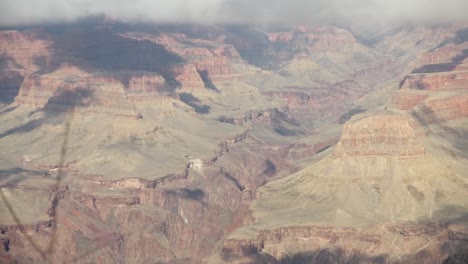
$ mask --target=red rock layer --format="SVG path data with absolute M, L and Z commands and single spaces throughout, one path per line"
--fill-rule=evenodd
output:
M 415 114 L 419 119 L 425 123 L 438 123 L 446 121 L 451 120 L 468 117 L 468 96 L 454 96 L 448 98 L 432 100 L 423 103 L 419 108 L 415 110 Z
M 18 89 L 21 85 L 24 79 L 24 75 L 21 73 L 17 71 L 0 71 L 0 97 L 11 102 L 15 97 L 18 93 Z
M 17 105 L 27 105 L 48 110 L 63 112 L 71 111 L 85 113 L 100 113 L 135 118 L 139 116 L 134 112 L 133 107 L 125 92 L 125 88 L 119 80 L 110 76 L 95 76 L 84 73 L 75 68 L 64 67 L 60 71 L 49 74 L 43 75 L 36 74 L 28 75 L 22 84 L 14 103 Z
M 443 47 L 435 51 L 426 53 L 424 54 L 417 60 L 416 65 L 430 65 L 439 64 L 452 63 L 455 59 L 456 61 L 457 57 L 463 54 L 463 50 L 467 47 L 462 46 L 451 46 Z
M 395 248 L 401 248 L 387 245 L 387 241 L 398 240 L 401 246 L 406 248 L 415 255 L 402 255 L 398 257 L 402 263 L 442 263 L 447 257 L 450 252 L 442 249 L 442 244 L 456 246 L 463 242 L 467 235 L 467 232 L 455 232 L 449 228 L 432 223 L 416 225 L 383 225 L 379 233 L 374 230 L 362 230 L 346 227 L 316 226 L 294 226 L 262 231 L 255 238 L 249 239 L 228 239 L 224 241 L 222 249 L 223 260 L 227 262 L 240 259 L 263 260 L 262 255 L 267 254 L 276 259 L 282 259 L 285 248 L 294 248 L 302 253 L 309 253 L 311 258 L 318 263 L 323 263 L 319 260 L 349 260 L 343 262 L 375 263 L 392 262 L 390 256 L 395 257 Z M 340 249 L 328 251 L 330 258 L 324 258 L 326 245 Z M 427 239 L 432 238 L 433 246 L 428 246 Z M 306 260 L 305 256 L 298 255 L 300 259 Z M 301 246 L 309 251 L 301 252 Z
M 282 42 L 297 48 L 303 48 L 306 52 L 327 51 L 335 51 L 351 45 L 355 44 L 356 40 L 350 32 L 342 29 L 325 27 L 321 28 L 298 27 L 294 32 L 276 32 L 268 34 L 269 40 L 273 42 Z
M 126 88 L 126 91 L 133 94 L 144 93 L 148 94 L 153 93 L 158 93 L 163 90 L 166 84 L 164 79 L 162 76 L 154 74 L 155 75 L 147 74 L 140 75 L 136 75 L 129 77 L 130 79 Z
M 170 50 L 185 59 L 185 65 L 174 69 L 176 78 L 181 84 L 182 88 L 197 88 L 204 87 L 206 83 L 200 82 L 206 76 L 211 81 L 231 81 L 239 78 L 233 69 L 232 64 L 242 61 L 240 54 L 233 45 L 225 44 L 222 39 L 215 41 L 192 39 L 183 34 L 163 34 L 156 36 L 141 34 L 135 34 L 129 33 L 122 36 L 142 40 L 149 40 L 153 42 L 162 44 Z M 193 43 L 193 46 L 188 46 L 187 43 Z M 200 71 L 204 76 L 199 76 Z
M 302 144 L 293 146 L 289 154 L 292 159 L 295 160 L 303 159 L 307 157 L 310 157 L 325 150 L 334 145 L 340 140 L 336 137 L 335 138 L 331 138 L 323 141 L 324 142 L 319 142 L 311 146 L 310 145 Z
M 353 122 L 349 122 L 344 126 L 341 138 L 334 152 L 334 156 L 338 157 L 351 156 L 385 156 L 414 157 L 424 155 L 425 152 L 423 147 L 417 140 L 416 134 L 412 127 L 408 118 L 403 116 L 393 115 L 387 115 L 385 116 L 372 116 Z
M 240 61 L 241 59 L 241 57 L 238 51 L 237 51 L 233 45 L 219 45 L 212 49 L 211 52 L 216 56 L 223 56 L 228 58 L 233 61 Z
M 466 89 L 468 86 L 468 71 L 461 71 L 463 72 L 443 73 L 438 73 L 411 75 L 407 76 L 402 86 L 402 89 L 406 90 L 410 89 L 415 90 L 429 90 L 456 89 Z
M 232 67 L 232 63 L 240 60 L 240 56 L 233 46 L 229 45 L 222 45 L 209 48 L 187 48 L 183 50 L 181 55 L 192 62 L 177 71 L 182 75 L 176 78 L 181 81 L 183 87 L 199 87 L 199 81 L 206 77 L 211 81 L 231 81 L 237 78 L 237 77 Z M 196 76 L 203 73 L 204 77 Z M 196 67 L 193 69 L 192 63 Z M 204 83 L 200 86 L 203 87 Z
M 316 99 L 312 97 L 315 97 L 304 92 L 298 91 L 283 91 L 275 92 L 277 91 L 273 92 L 268 92 L 267 95 L 278 98 L 280 98 L 287 102 L 288 107 L 292 109 L 302 106 L 306 105 L 314 108 L 318 108 L 320 105 L 319 101 Z
M 232 68 L 231 63 L 227 57 L 222 56 L 220 57 L 206 58 L 200 61 L 195 62 L 198 71 L 206 72 L 208 77 L 213 81 L 232 81 L 236 79 L 236 76 Z
M 0 31 L 0 57 L 11 59 L 14 68 L 21 68 L 26 69 L 28 73 L 37 70 L 39 64 L 43 64 L 47 65 L 50 59 L 52 46 L 52 42 L 48 40 L 48 36 L 45 32 L 32 30 L 30 31 L 25 31 L 21 32 L 17 31 Z
M 397 91 L 393 96 L 390 102 L 390 105 L 395 108 L 401 110 L 411 110 L 415 107 L 421 102 L 425 100 L 428 96 L 429 95 L 423 94 L 416 94 L 403 91 Z
M 170 100 L 170 96 L 168 92 L 172 90 L 166 82 L 164 78 L 158 74 L 146 73 L 142 74 L 134 73 L 128 72 L 130 73 L 122 73 L 112 78 L 119 79 L 124 79 L 121 81 L 124 86 L 125 93 L 128 98 L 133 102 L 156 101 L 161 101 Z M 125 76 L 122 78 L 121 75 Z M 116 87 L 117 90 L 118 83 Z
M 293 89 L 297 88 L 301 90 L 279 91 L 269 92 L 265 93 L 269 96 L 282 99 L 287 102 L 289 108 L 294 109 L 306 106 L 331 113 L 339 113 L 346 109 L 349 102 L 359 98 L 368 92 L 365 88 L 361 87 L 351 80 L 344 81 L 327 85 L 320 88 L 323 92 L 316 92 L 312 93 L 308 92 L 311 88 L 301 87 L 289 87 Z
M 205 84 L 204 83 L 197 70 L 196 66 L 192 64 L 187 64 L 182 67 L 175 69 L 176 75 L 176 79 L 181 83 L 182 89 L 193 88 L 203 88 Z

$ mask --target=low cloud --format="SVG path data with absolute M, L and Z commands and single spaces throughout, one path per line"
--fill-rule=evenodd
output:
M 0 5 L 0 25 L 7 26 L 56 22 L 67 22 L 88 16 L 103 16 L 124 22 L 159 22 L 182 23 L 190 22 L 201 23 L 234 23 L 281 24 L 347 23 L 365 26 L 404 22 L 425 23 L 455 22 L 468 20 L 468 0 L 462 0 L 360 0 L 212 0 L 68 0 L 1 0 Z

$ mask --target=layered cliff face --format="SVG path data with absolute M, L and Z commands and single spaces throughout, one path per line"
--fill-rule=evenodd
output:
M 282 263 L 288 259 L 294 259 L 310 263 L 319 263 L 323 257 L 345 262 L 353 261 L 375 263 L 440 263 L 456 254 L 466 254 L 464 239 L 468 231 L 464 217 L 467 205 L 464 198 L 467 194 L 465 177 L 462 172 L 467 169 L 464 161 L 452 162 L 450 155 L 427 151 L 421 144 L 429 139 L 422 135 L 418 137 L 408 123 L 409 117 L 382 115 L 347 122 L 341 138 L 332 154 L 306 169 L 283 179 L 273 182 L 259 189 L 259 199 L 252 207 L 251 224 L 237 230 L 225 240 L 219 258 L 226 262 L 247 261 L 265 261 L 269 263 Z
M 406 66 L 403 64 L 404 58 L 395 59 L 390 55 L 382 51 L 371 48 L 356 40 L 350 32 L 332 27 L 314 28 L 302 27 L 286 32 L 275 32 L 269 33 L 268 41 L 270 41 L 272 53 L 283 58 L 280 63 L 274 63 L 282 79 L 266 79 L 259 84 L 268 87 L 279 87 L 275 89 L 268 88 L 264 93 L 272 98 L 283 99 L 295 113 L 308 113 L 303 116 L 310 116 L 310 108 L 314 109 L 313 120 L 318 123 L 325 122 L 333 115 L 341 114 L 350 108 L 352 102 L 375 90 L 392 82 L 394 78 L 403 72 Z M 275 55 L 270 56 L 265 56 L 274 60 Z M 284 84 L 285 79 L 292 82 Z
M 294 31 L 282 32 L 273 32 L 268 34 L 269 40 L 275 43 L 280 43 L 291 47 L 291 50 L 298 51 L 302 53 L 309 53 L 319 51 L 325 52 L 330 51 L 334 51 L 358 44 L 356 40 L 350 32 L 345 30 L 333 27 L 314 28 L 304 27 L 297 27 Z
M 21 33 L 17 31 L 2 31 L 0 34 L 0 93 L 1 103 L 11 103 L 17 94 L 25 76 L 39 69 L 45 65 L 50 61 L 51 53 L 51 43 L 49 39 L 40 37 L 42 36 L 42 31 L 28 31 Z
M 212 82 L 232 82 L 237 79 L 238 73 L 233 69 L 233 64 L 241 62 L 242 60 L 238 52 L 232 45 L 228 45 L 223 42 L 209 39 L 191 39 L 185 34 L 163 34 L 158 36 L 142 33 L 127 32 L 120 35 L 137 40 L 144 40 L 163 45 L 176 54 L 182 57 L 186 60 L 183 66 L 174 68 L 176 78 L 180 83 L 181 87 L 186 89 L 201 88 L 209 88 L 213 89 L 216 85 Z M 202 26 L 201 30 L 205 30 Z
M 362 113 L 354 116 L 344 125 L 340 139 L 330 154 L 306 168 L 290 176 L 269 183 L 257 191 L 259 198 L 251 207 L 250 224 L 235 231 L 224 241 L 222 250 L 210 259 L 213 263 L 221 260 L 227 262 L 289 263 L 296 261 L 302 263 L 444 263 L 465 258 L 467 250 L 465 238 L 468 233 L 466 221 L 467 203 L 466 153 L 464 136 L 467 118 L 466 109 L 466 77 L 462 68 L 464 57 L 454 63 L 454 59 L 465 44 L 452 41 L 453 34 L 444 46 L 423 56 L 416 64 L 418 73 L 413 73 L 403 79 L 400 90 L 396 91 L 387 105 L 374 113 Z M 451 67 L 439 67 L 444 63 L 450 63 Z M 425 66 L 417 65 L 422 62 L 431 64 Z
M 417 61 L 417 68 L 401 82 L 401 88 L 391 99 L 390 106 L 402 110 L 413 110 L 413 116 L 420 122 L 427 125 L 434 124 L 440 124 L 447 121 L 460 119 L 466 117 L 466 94 L 468 86 L 468 76 L 465 68 L 466 64 L 466 55 L 467 41 L 461 41 L 459 35 L 462 33 L 457 33 L 456 36 L 448 39 L 445 45 L 423 55 Z
M 412 75 L 408 76 L 405 80 L 402 88 L 406 90 L 427 90 L 444 89 L 448 90 L 455 89 L 465 89 L 468 72 L 464 71 L 459 72 L 436 73 Z
M 382 156 L 415 157 L 424 155 L 424 147 L 418 142 L 416 133 L 410 124 L 410 120 L 404 116 L 394 115 L 386 116 L 372 116 L 359 121 L 353 124 L 348 123 L 344 126 L 341 139 L 339 143 L 336 147 L 334 153 L 335 157 L 345 157 L 349 156 L 353 157 L 366 156 Z
M 419 37 L 430 39 L 412 48 L 410 55 L 394 58 L 391 50 L 369 47 L 358 41 L 347 30 L 330 27 L 302 27 L 266 33 L 249 26 L 158 26 L 144 27 L 109 24 L 105 25 L 65 26 L 50 30 L 2 32 L 1 85 L 3 107 L 0 111 L 0 195 L 0 262 L 48 263 L 52 262 L 147 263 L 261 262 L 316 260 L 411 262 L 415 259 L 438 261 L 451 255 L 467 236 L 459 216 L 465 212 L 464 155 L 462 133 L 467 113 L 464 89 L 460 43 L 452 46 L 448 55 L 423 57 L 417 63 L 446 63 L 447 58 L 458 58 L 454 72 L 443 73 L 456 78 L 423 79 L 436 72 L 411 74 L 385 111 L 378 102 L 351 104 L 371 91 L 378 93 L 402 73 L 412 71 L 402 66 L 427 50 L 436 48 L 446 36 L 457 34 L 430 29 L 441 34 L 420 36 L 419 30 L 406 45 Z M 382 40 L 387 43 L 411 36 L 410 31 Z M 408 83 L 417 79 L 424 83 L 424 90 Z
M 136 113 L 131 101 L 128 100 L 128 96 L 125 88 L 120 81 L 110 76 L 94 76 L 73 67 L 69 67 L 65 66 L 49 74 L 40 75 L 32 74 L 25 78 L 17 96 L 15 97 L 14 105 L 44 109 L 48 111 L 84 113 L 107 114 L 132 118 L 137 118 L 138 114 Z M 132 78 L 129 85 L 129 94 L 133 93 L 144 92 L 147 97 L 151 92 L 155 93 L 156 84 L 146 82 L 145 85 L 149 86 L 153 84 L 152 89 L 145 89 Z
M 2 67 L 8 66 L 14 69 L 27 71 L 29 73 L 33 72 L 47 64 L 50 59 L 53 47 L 51 39 L 49 39 L 47 35 L 44 35 L 45 32 L 41 30 L 31 30 L 22 32 L 14 31 L 2 31 L 0 35 L 0 54 L 2 54 Z

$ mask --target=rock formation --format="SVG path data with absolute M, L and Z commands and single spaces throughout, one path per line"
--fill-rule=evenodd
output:
M 299 27 L 265 32 L 248 25 L 152 25 L 147 27 L 109 22 L 104 24 L 68 25 L 37 30 L 0 31 L 0 262 L 39 263 L 88 262 L 109 263 L 221 263 L 359 262 L 433 263 L 463 255 L 467 234 L 463 216 L 466 212 L 466 143 L 464 139 L 467 111 L 465 43 L 460 41 L 459 26 L 406 29 L 388 35 L 368 47 L 349 31 L 335 27 Z M 399 90 L 390 95 L 403 75 L 407 75 Z
M 257 191 L 259 198 L 251 208 L 250 224 L 236 230 L 225 240 L 218 256 L 210 259 L 233 263 L 248 261 L 262 263 L 346 263 L 350 262 L 377 263 L 444 263 L 466 258 L 466 237 L 468 233 L 465 217 L 467 207 L 463 197 L 467 195 L 465 171 L 466 155 L 459 151 L 461 146 L 452 144 L 466 144 L 462 137 L 467 116 L 465 94 L 467 77 L 458 66 L 450 68 L 439 67 L 441 63 L 452 62 L 457 53 L 447 54 L 446 48 L 442 48 L 421 57 L 424 63 L 434 63 L 430 73 L 413 73 L 403 79 L 401 89 L 395 92 L 387 106 L 372 114 L 364 113 L 354 116 L 344 125 L 340 139 L 330 154 L 312 165 L 290 176 L 268 183 Z
M 334 155 L 337 157 L 344 157 L 348 156 L 352 157 L 367 156 L 386 156 L 409 157 L 415 157 L 424 155 L 424 148 L 418 141 L 416 133 L 412 127 L 408 118 L 403 116 L 395 115 L 384 115 L 382 116 L 372 116 L 358 121 L 354 123 L 348 123 L 344 126 L 341 139 L 335 148 Z

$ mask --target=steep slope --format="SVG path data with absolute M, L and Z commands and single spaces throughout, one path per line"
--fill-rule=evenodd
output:
M 408 75 L 387 105 L 376 112 L 356 115 L 345 124 L 339 141 L 329 155 L 293 175 L 271 182 L 258 190 L 258 199 L 251 207 L 251 224 L 238 229 L 225 240 L 220 256 L 211 258 L 236 263 L 297 263 L 440 263 L 466 259 L 468 227 L 466 219 L 468 208 L 466 199 L 468 192 L 466 141 L 466 127 L 468 120 L 466 93 L 468 88 L 464 74 L 464 51 L 466 43 L 450 37 L 442 47 L 421 56 L 417 63 L 425 63 L 416 69 L 417 73 Z M 448 64 L 452 67 L 440 67 L 440 63 Z M 443 57 L 448 59 L 426 59 Z

